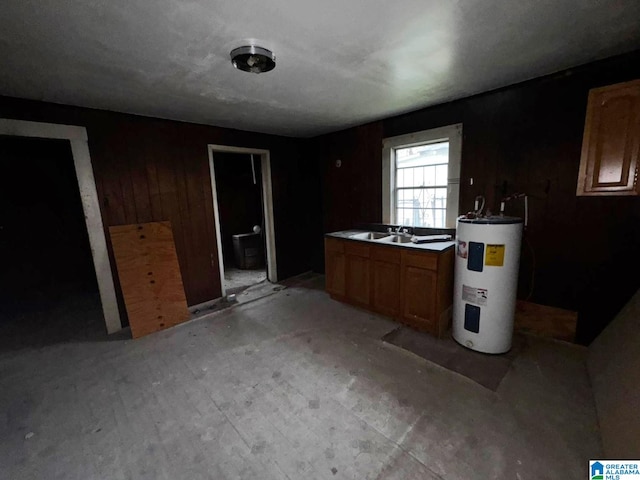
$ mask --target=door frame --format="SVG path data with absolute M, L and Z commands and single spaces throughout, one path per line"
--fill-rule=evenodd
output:
M 265 229 L 265 238 L 267 262 L 267 279 L 272 282 L 277 282 L 277 270 L 275 240 L 275 235 L 270 158 L 270 151 L 265 149 L 258 149 L 224 145 L 208 144 L 209 165 L 213 202 L 218 258 L 222 297 L 226 297 L 226 290 L 224 284 L 224 264 L 219 211 L 214 162 L 214 152 L 256 155 L 260 155 L 261 162 L 263 210 Z
M 118 307 L 110 261 L 108 255 L 106 239 L 100 208 L 88 144 L 88 135 L 85 127 L 69 125 L 26 121 L 0 118 L 0 135 L 68 140 L 70 143 L 75 171 L 78 183 L 85 220 L 106 328 L 109 334 L 122 330 L 122 325 Z

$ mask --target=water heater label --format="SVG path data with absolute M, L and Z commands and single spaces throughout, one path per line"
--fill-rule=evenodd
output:
M 497 266 L 501 267 L 504 265 L 504 261 L 505 245 L 491 244 L 487 244 L 486 247 L 485 261 L 485 265 L 490 266 Z
M 487 305 L 488 295 L 488 290 L 484 288 L 480 288 L 463 285 L 462 295 L 462 299 L 467 302 L 483 306 Z

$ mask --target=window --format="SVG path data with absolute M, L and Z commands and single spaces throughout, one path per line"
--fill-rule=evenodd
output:
M 383 219 L 384 223 L 415 227 L 454 228 L 459 209 L 458 208 L 462 124 L 449 126 L 386 139 L 383 143 Z

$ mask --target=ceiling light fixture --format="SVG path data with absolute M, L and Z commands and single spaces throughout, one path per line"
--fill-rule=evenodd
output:
M 275 55 L 270 50 L 257 46 L 252 45 L 236 48 L 230 52 L 231 61 L 235 68 L 244 71 L 258 74 L 272 70 L 275 68 Z

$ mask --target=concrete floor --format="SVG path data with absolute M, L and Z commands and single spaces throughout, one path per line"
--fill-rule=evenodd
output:
M 77 341 L 5 351 L 0 354 L 0 462 L 3 479 L 307 479 L 515 479 L 586 479 L 588 460 L 602 456 L 596 417 L 582 348 L 530 337 L 496 392 L 381 340 L 382 336 L 397 326 L 393 321 L 330 300 L 322 288 L 322 277 L 314 277 L 270 295 L 137 340 Z
M 238 293 L 251 286 L 260 283 L 267 279 L 266 269 L 241 269 L 230 267 L 226 267 L 224 273 L 224 284 L 227 294 L 234 293 Z

